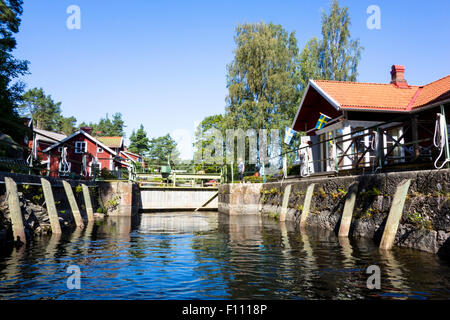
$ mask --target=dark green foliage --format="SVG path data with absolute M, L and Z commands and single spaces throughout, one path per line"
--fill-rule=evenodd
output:
M 24 137 L 24 131 L 23 124 L 19 118 L 19 115 L 16 109 L 25 85 L 19 81 L 14 82 L 18 77 L 27 74 L 28 66 L 29 61 L 18 60 L 12 55 L 12 51 L 16 48 L 16 41 L 13 35 L 19 31 L 20 17 L 22 14 L 22 0 L 1 0 L 0 3 L 0 107 L 1 121 L 0 123 L 1 131 L 11 136 L 14 140 L 18 141 Z
M 167 135 L 151 139 L 149 145 L 149 150 L 147 156 L 152 160 L 161 163 L 167 163 L 169 155 L 172 161 L 176 161 L 179 160 L 179 154 L 177 150 L 177 145 L 175 141 L 168 133 Z
M 112 121 L 108 118 L 107 114 L 105 118 L 101 118 L 98 123 L 92 123 L 87 124 L 83 121 L 79 126 L 79 128 L 84 127 L 91 127 L 92 129 L 93 135 L 98 136 L 124 136 L 124 128 L 126 127 L 122 118 L 122 113 L 114 113 Z
M 130 137 L 130 143 L 129 150 L 134 153 L 140 154 L 141 155 L 149 149 L 149 144 L 150 142 L 147 136 L 147 134 L 142 124 L 141 124 L 139 129 L 135 132 L 134 129 Z

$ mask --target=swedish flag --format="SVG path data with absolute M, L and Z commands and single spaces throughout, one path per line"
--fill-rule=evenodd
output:
M 292 129 L 286 126 L 285 128 L 285 132 L 284 143 L 286 144 L 290 144 L 291 139 L 292 139 L 296 132 Z
M 321 113 L 320 112 L 320 116 L 317 123 L 315 127 L 315 129 L 322 129 L 327 122 L 332 118 L 330 117 L 329 117 Z

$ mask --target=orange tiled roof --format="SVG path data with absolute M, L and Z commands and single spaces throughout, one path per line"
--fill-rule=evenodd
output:
M 105 136 L 101 137 L 95 137 L 96 139 L 110 148 L 120 148 L 122 145 L 123 138 L 119 136 L 115 137 L 113 136 L 111 137 Z
M 450 98 L 450 75 L 424 86 L 410 86 L 407 88 L 400 88 L 392 84 L 349 82 L 325 80 L 315 80 L 314 82 L 327 94 L 340 105 L 341 109 L 364 109 L 402 111 L 407 111 L 424 106 L 428 104 Z
M 436 102 L 445 100 L 450 98 L 450 75 L 447 76 L 424 86 L 420 91 L 416 100 L 413 102 L 412 109 Z

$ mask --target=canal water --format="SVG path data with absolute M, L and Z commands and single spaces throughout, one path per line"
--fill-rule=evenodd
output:
M 311 230 L 301 233 L 290 223 L 282 223 L 257 216 L 230 217 L 216 212 L 182 213 L 161 213 L 143 214 L 134 221 L 129 218 L 109 218 L 67 235 L 40 239 L 20 249 L 3 249 L 0 253 L 0 299 L 450 299 L 450 262 L 434 255 L 414 250 L 395 248 L 390 252 L 380 252 L 371 240 L 359 240 L 341 241 L 332 233 Z M 381 272 L 381 289 L 367 289 L 367 267 L 377 265 Z M 80 289 L 69 289 L 68 284 L 76 285 L 74 267 L 80 270 Z

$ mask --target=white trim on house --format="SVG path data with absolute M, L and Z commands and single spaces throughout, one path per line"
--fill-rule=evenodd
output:
M 136 160 L 135 160 L 127 154 L 126 153 L 125 151 L 122 151 L 119 153 L 123 154 L 130 160 L 134 163 L 136 163 Z
M 78 154 L 85 153 L 87 150 L 87 145 L 86 141 L 75 141 L 75 147 L 74 152 Z
M 341 107 L 340 104 L 324 91 L 314 80 L 310 79 L 306 88 L 299 107 L 295 117 L 291 125 L 292 129 L 297 121 L 297 119 L 303 105 L 303 103 L 307 95 L 310 88 L 311 87 L 312 87 L 324 98 L 334 107 L 337 109 L 335 110 L 340 110 Z
M 327 93 L 313 80 L 309 80 L 309 81 L 319 94 L 321 94 L 332 106 L 336 108 L 336 110 L 339 110 L 341 106 L 340 105 L 336 100 L 335 100 Z
M 118 154 L 117 153 L 96 139 L 87 133 L 82 130 L 80 130 L 76 132 L 57 143 L 54 144 L 43 151 L 44 153 L 48 152 L 52 149 L 59 145 L 64 143 L 65 142 L 78 135 L 78 134 L 82 134 L 84 135 L 93 142 L 99 145 L 105 150 L 106 150 L 110 153 L 116 156 Z

